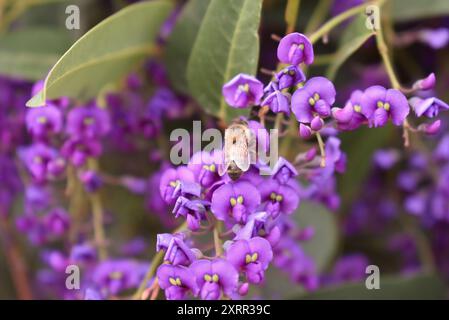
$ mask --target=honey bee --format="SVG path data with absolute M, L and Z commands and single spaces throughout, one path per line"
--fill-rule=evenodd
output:
M 230 178 L 234 181 L 238 179 L 241 175 L 249 169 L 251 163 L 255 163 L 256 149 L 256 140 L 254 134 L 248 127 L 247 121 L 240 120 L 233 123 L 225 130 L 224 149 L 223 158 L 224 156 L 224 166 L 221 166 L 220 175 L 223 175 L 227 172 Z

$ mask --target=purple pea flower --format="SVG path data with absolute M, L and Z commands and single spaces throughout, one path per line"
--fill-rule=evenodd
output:
M 315 77 L 310 79 L 305 83 L 304 87 L 295 91 L 292 98 L 292 110 L 299 122 L 309 124 L 316 118 L 327 118 L 331 113 L 331 107 L 335 100 L 336 92 L 334 86 L 331 81 L 323 77 Z
M 343 130 L 355 130 L 361 125 L 367 122 L 367 118 L 363 115 L 361 106 L 363 94 L 362 90 L 356 90 L 351 93 L 350 99 L 345 104 L 344 108 L 332 108 L 332 113 L 333 117 L 337 122 L 338 129 Z
M 102 179 L 96 171 L 91 170 L 87 170 L 80 173 L 79 176 L 80 181 L 83 183 L 85 190 L 89 193 L 93 193 L 95 192 L 102 187 L 103 183 Z
M 201 299 L 206 300 L 215 300 L 220 299 L 222 293 L 227 296 L 231 296 L 236 292 L 238 284 L 238 272 L 231 263 L 223 259 L 208 260 L 202 259 L 194 262 L 190 267 L 195 274 L 198 287 Z
M 44 182 L 49 176 L 49 163 L 56 159 L 58 154 L 56 150 L 42 143 L 36 143 L 26 148 L 19 150 L 19 155 L 21 159 L 30 172 L 37 182 Z
M 171 168 L 166 170 L 162 175 L 160 180 L 160 184 L 159 188 L 161 196 L 164 200 L 168 204 L 173 202 L 176 189 L 182 182 L 193 183 L 195 180 L 194 173 L 185 166 L 181 166 L 175 169 Z
M 431 48 L 436 49 L 440 49 L 445 47 L 449 42 L 449 29 L 447 28 L 439 28 L 435 29 L 424 29 L 419 31 L 418 34 L 418 38 L 421 42 L 430 46 Z
M 248 240 L 254 237 L 259 236 L 265 238 L 272 245 L 270 246 L 275 246 L 279 240 L 281 235 L 280 228 L 270 220 L 270 214 L 266 212 L 258 212 L 249 216 L 246 224 L 236 231 L 236 234 L 233 240 Z
M 409 106 L 406 98 L 399 90 L 393 89 L 387 89 L 381 86 L 375 85 L 377 86 L 372 86 L 365 90 L 362 100 L 362 112 L 369 121 L 371 126 L 378 127 L 384 126 L 387 122 L 389 117 L 391 117 L 393 124 L 398 126 L 403 124 L 403 122 L 409 113 Z
M 258 187 L 261 195 L 262 200 L 265 204 L 265 208 L 266 212 L 270 214 L 274 219 L 278 217 L 280 213 L 291 214 L 295 210 L 296 210 L 299 204 L 299 196 L 297 192 L 292 188 L 288 185 L 283 185 L 276 180 L 269 180 L 263 183 Z
M 60 110 L 53 105 L 48 104 L 44 107 L 31 109 L 27 112 L 26 119 L 26 123 L 28 131 L 37 139 L 45 139 L 51 134 L 59 133 L 62 128 L 62 115 Z
M 184 299 L 190 290 L 195 297 L 198 293 L 199 289 L 195 279 L 195 275 L 191 268 L 183 267 L 185 266 L 163 264 L 158 268 L 157 272 L 157 276 L 160 287 L 165 291 L 165 295 L 168 300 L 180 300 Z
M 296 66 L 294 64 L 283 69 L 277 73 L 275 77 L 278 87 L 277 89 L 282 91 L 282 90 L 290 88 L 294 86 L 302 84 L 306 79 L 306 78 L 303 72 Z
M 188 164 L 188 167 L 193 173 L 197 182 L 204 187 L 208 187 L 220 179 L 218 172 L 218 165 L 222 163 L 223 159 L 222 151 L 214 150 L 213 152 L 209 152 L 201 151 L 194 154 L 191 158 Z
M 228 183 L 221 186 L 216 190 L 214 192 L 212 196 L 211 206 L 211 210 L 217 219 L 224 221 L 228 221 L 231 216 L 236 221 L 240 223 L 246 223 L 248 215 L 252 213 L 261 202 L 261 197 L 257 188 L 247 181 L 239 181 L 234 183 Z
M 56 236 L 61 236 L 66 233 L 69 229 L 70 225 L 70 217 L 64 209 L 60 208 L 56 208 L 48 213 L 44 218 L 44 223 L 49 233 Z
M 81 264 L 90 264 L 97 261 L 97 251 L 95 247 L 87 243 L 82 243 L 73 246 L 70 253 L 70 261 L 74 263 Z
M 274 168 L 273 169 L 272 174 L 273 178 L 279 182 L 281 184 L 287 184 L 290 179 L 293 178 L 298 175 L 298 173 L 295 167 L 288 161 L 284 158 L 280 157 L 277 162 Z
M 260 237 L 256 237 L 249 240 L 239 240 L 233 243 L 228 249 L 226 253 L 227 259 L 237 270 L 243 271 L 246 275 L 249 282 L 256 284 L 261 283 L 264 279 L 264 271 L 268 268 L 269 264 L 273 257 L 273 254 L 270 243 L 265 239 Z
M 232 107 L 237 108 L 244 108 L 248 107 L 252 105 L 259 105 L 261 99 L 263 95 L 263 84 L 259 80 L 252 76 L 244 74 L 239 74 L 236 76 L 223 86 L 222 91 L 224 97 L 226 102 Z
M 102 152 L 102 145 L 99 141 L 95 140 L 87 139 L 68 139 L 63 145 L 61 149 L 61 154 L 73 164 L 74 166 L 79 167 L 83 166 L 89 157 L 98 157 Z
M 168 245 L 166 251 L 164 258 L 164 262 L 173 265 L 179 265 L 188 266 L 196 259 L 195 255 L 191 249 L 185 244 L 184 240 L 179 237 L 172 236 Z
M 312 44 L 306 36 L 302 34 L 294 32 L 296 33 L 291 33 L 282 38 L 279 44 L 277 51 L 277 56 L 280 61 L 288 64 L 297 65 L 303 62 L 308 65 L 312 64 L 314 59 L 314 53 Z
M 262 101 L 261 105 L 263 106 L 267 106 L 275 113 L 279 113 L 281 112 L 287 115 L 287 116 L 290 115 L 290 101 L 291 97 L 289 93 L 284 93 L 280 91 L 275 91 L 269 95 Z
M 182 216 L 186 218 L 187 222 L 188 228 L 193 231 L 197 231 L 199 229 L 201 220 L 205 217 L 206 208 L 205 206 L 206 202 L 201 200 L 190 200 L 184 196 L 180 196 L 177 200 L 174 207 L 173 212 L 176 218 Z
M 438 116 L 439 112 L 443 110 L 449 110 L 449 105 L 444 102 L 436 97 L 432 97 L 424 99 L 418 97 L 414 97 L 408 100 L 411 106 L 415 113 L 418 117 L 425 116 L 431 118 Z
M 116 295 L 122 291 L 137 287 L 145 274 L 147 266 L 146 264 L 142 264 L 131 260 L 105 260 L 98 265 L 94 271 L 92 277 L 93 282 L 100 288 L 105 290 L 112 295 Z
M 97 107 L 77 107 L 70 111 L 67 117 L 67 133 L 73 138 L 77 138 L 90 139 L 102 137 L 106 135 L 110 130 L 110 126 L 111 128 L 109 113 L 105 110 L 101 109 Z
M 412 88 L 414 90 L 429 90 L 435 88 L 436 78 L 434 73 L 430 73 L 426 78 L 417 80 L 413 85 Z

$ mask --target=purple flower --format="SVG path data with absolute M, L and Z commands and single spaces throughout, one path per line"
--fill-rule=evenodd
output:
M 245 108 L 251 105 L 259 105 L 261 99 L 263 95 L 263 84 L 257 79 L 252 76 L 244 74 L 239 74 L 236 76 L 223 86 L 222 93 L 224 97 L 226 102 L 232 107 L 237 108 Z
M 304 35 L 299 33 L 290 33 L 281 39 L 277 51 L 277 56 L 280 61 L 288 64 L 297 65 L 303 62 L 308 65 L 313 64 L 314 56 L 313 47 L 311 43 L 308 38 Z
M 362 102 L 363 92 L 359 90 L 355 90 L 351 95 L 349 100 L 345 104 L 344 108 L 332 108 L 332 114 L 334 118 L 337 122 L 338 129 L 343 130 L 354 130 L 367 121 L 366 117 L 363 115 L 362 110 L 361 104 Z
M 373 160 L 377 167 L 384 170 L 388 170 L 392 168 L 400 159 L 400 154 L 397 150 L 393 149 L 383 150 L 382 149 L 376 151 L 373 156 Z
M 302 83 L 306 80 L 306 78 L 303 72 L 296 66 L 294 64 L 283 69 L 276 74 L 276 82 L 278 85 L 278 90 L 282 90 L 298 85 Z
M 160 184 L 159 188 L 161 197 L 163 198 L 166 203 L 171 203 L 175 200 L 174 197 L 176 189 L 182 182 L 189 182 L 193 183 L 195 180 L 193 172 L 185 166 L 181 166 L 175 169 L 171 168 L 164 171 L 162 175 L 160 180 Z
M 261 197 L 257 188 L 247 181 L 237 181 L 239 182 L 225 184 L 215 190 L 212 196 L 211 206 L 211 210 L 217 219 L 224 221 L 228 221 L 231 216 L 236 221 L 240 223 L 245 223 L 249 214 L 251 214 L 261 202 Z
M 424 99 L 418 97 L 414 97 L 408 100 L 411 106 L 415 113 L 418 117 L 425 116 L 431 118 L 438 116 L 439 112 L 443 110 L 449 110 L 449 105 L 439 99 L 435 97 L 428 98 Z
M 223 156 L 221 151 L 214 150 L 212 153 L 203 151 L 198 152 L 193 155 L 188 163 L 188 167 L 193 173 L 197 182 L 204 187 L 208 187 L 220 179 L 218 172 L 218 165 L 223 162 Z
M 282 157 L 280 157 L 277 162 L 274 168 L 273 167 L 272 175 L 273 179 L 276 179 L 281 184 L 286 184 L 292 178 L 297 177 L 298 173 L 295 167 L 288 161 Z
M 220 299 L 222 293 L 227 296 L 231 296 L 236 292 L 238 283 L 238 272 L 231 263 L 226 260 L 222 259 L 206 260 L 202 259 L 194 262 L 190 267 L 195 274 L 198 287 L 199 287 L 201 300 L 215 300 Z
M 99 141 L 95 140 L 87 139 L 68 139 L 63 145 L 61 150 L 61 154 L 73 164 L 74 166 L 79 167 L 83 166 L 89 157 L 98 157 L 102 152 L 102 145 Z
M 201 220 L 205 217 L 206 210 L 205 206 L 206 202 L 201 200 L 190 200 L 186 197 L 180 196 L 177 200 L 174 207 L 173 212 L 176 218 L 182 216 L 186 218 L 187 222 L 188 228 L 193 231 L 197 231 L 199 229 Z
M 96 192 L 98 189 L 102 187 L 103 183 L 103 181 L 96 171 L 91 170 L 87 170 L 80 173 L 80 180 L 84 185 L 85 190 L 90 193 Z
M 364 280 L 366 277 L 366 268 L 369 264 L 367 257 L 362 254 L 350 254 L 342 257 L 337 261 L 327 282 L 334 285 L 336 284 L 350 282 L 358 282 Z
M 409 106 L 406 98 L 399 90 L 393 89 L 386 89 L 381 86 L 372 86 L 365 90 L 362 100 L 362 112 L 369 121 L 371 126 L 378 127 L 384 126 L 387 122 L 389 117 L 391 117 L 393 124 L 398 126 L 403 124 L 403 122 L 409 113 Z
M 310 79 L 305 83 L 304 87 L 295 91 L 292 98 L 292 110 L 299 122 L 304 123 L 311 123 L 315 117 L 320 117 L 324 118 L 329 116 L 331 113 L 331 107 L 335 100 L 336 92 L 334 86 L 331 81 L 323 77 L 315 77 Z
M 168 300 L 179 300 L 184 299 L 190 290 L 195 297 L 197 295 L 199 290 L 196 282 L 195 275 L 191 268 L 188 268 L 183 266 L 163 264 L 158 268 L 157 272 L 157 276 L 160 287 L 165 291 L 165 295 Z
M 62 127 L 62 115 L 60 110 L 53 105 L 48 104 L 44 107 L 31 109 L 27 112 L 26 119 L 27 129 L 35 138 L 39 139 L 43 139 L 47 138 L 49 134 L 53 134 L 61 132 Z
M 183 102 L 179 97 L 177 97 L 173 91 L 166 87 L 162 87 L 157 89 L 149 101 L 147 107 L 147 116 L 151 119 L 158 119 L 163 116 L 164 116 L 170 119 L 174 119 L 179 118 L 182 113 L 185 104 Z M 156 126 L 160 124 L 155 123 Z
M 67 232 L 70 226 L 70 217 L 64 209 L 60 208 L 55 208 L 44 217 L 44 223 L 49 233 L 57 236 L 61 236 Z
M 243 271 L 246 275 L 249 282 L 256 284 L 261 283 L 264 279 L 264 273 L 273 257 L 273 254 L 270 243 L 265 239 L 260 237 L 256 237 L 249 240 L 239 240 L 233 243 L 228 249 L 226 253 L 227 259 L 237 270 Z
M 287 184 L 283 185 L 276 180 L 269 180 L 259 186 L 259 190 L 262 198 L 262 202 L 266 203 L 265 208 L 266 212 L 270 214 L 274 219 L 278 217 L 280 213 L 291 214 L 295 210 L 296 210 L 299 204 L 299 196 L 297 192 Z
M 94 271 L 92 278 L 93 282 L 100 288 L 105 290 L 112 295 L 116 295 L 122 291 L 137 287 L 144 276 L 147 266 L 131 260 L 106 260 L 99 264 Z
M 102 137 L 106 135 L 109 131 L 111 126 L 110 122 L 110 118 L 108 112 L 104 110 L 97 107 L 76 107 L 70 111 L 67 117 L 67 133 L 73 138 L 77 138 L 90 139 Z
M 289 93 L 284 93 L 280 91 L 275 91 L 269 95 L 262 101 L 261 105 L 263 106 L 267 106 L 275 113 L 279 113 L 281 112 L 287 115 L 290 115 L 290 98 L 291 98 Z
M 421 42 L 426 44 L 430 46 L 431 48 L 436 49 L 440 49 L 445 47 L 449 42 L 449 29 L 445 28 L 439 28 L 437 29 L 426 29 L 420 30 L 418 34 L 418 38 Z
M 97 251 L 95 247 L 91 245 L 86 243 L 81 243 L 83 244 L 78 244 L 73 246 L 70 253 L 70 261 L 74 263 L 81 264 L 90 264 L 96 261 L 97 259 Z
M 271 246 L 275 246 L 280 238 L 280 231 L 279 227 L 270 220 L 270 215 L 266 212 L 259 212 L 249 215 L 247 223 L 236 231 L 236 235 L 233 240 L 248 240 L 254 237 L 259 236 L 264 238 L 270 242 Z
M 49 163 L 56 159 L 58 154 L 56 150 L 42 143 L 36 143 L 28 147 L 20 150 L 19 151 L 19 155 L 21 159 L 30 172 L 37 182 L 44 182 L 49 176 Z
M 196 258 L 193 252 L 185 243 L 180 237 L 172 236 L 166 249 L 165 248 L 166 252 L 164 258 L 164 263 L 169 263 L 173 265 L 178 265 L 189 266 Z
M 413 84 L 412 89 L 417 90 L 429 90 L 434 88 L 436 80 L 435 75 L 434 73 L 430 73 L 426 78 L 422 79 L 420 79 Z

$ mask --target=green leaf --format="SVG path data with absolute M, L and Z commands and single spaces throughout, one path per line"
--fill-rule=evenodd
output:
M 43 90 L 28 102 L 26 106 L 33 107 L 44 105 L 47 99 L 53 99 L 58 97 L 65 96 L 81 99 L 92 98 L 107 84 L 116 80 L 138 64 L 155 51 L 154 42 L 161 25 L 168 15 L 172 7 L 171 3 L 166 0 L 144 2 L 129 6 L 104 20 L 81 37 L 60 59 L 54 66 L 47 77 Z
M 186 76 L 187 68 L 187 64 L 202 21 L 207 9 L 207 8 L 211 1 L 209 0 L 190 0 L 184 7 L 168 40 L 166 51 L 166 56 L 165 60 L 169 78 L 174 88 L 183 93 L 188 95 L 188 86 Z
M 420 0 L 392 0 L 391 11 L 393 19 L 398 22 L 402 22 L 420 19 L 449 15 L 449 4 L 447 0 L 428 0 L 424 1 Z
M 34 81 L 35 80 L 43 79 L 60 56 L 70 45 L 70 34 L 65 30 L 56 30 L 48 28 L 31 28 L 8 33 L 0 38 L 0 73 L 6 75 Z
M 313 238 L 299 244 L 310 257 L 315 261 L 318 271 L 321 272 L 326 269 L 334 257 L 338 247 L 338 232 L 335 214 L 327 210 L 323 205 L 308 201 L 301 201 L 299 208 L 292 216 L 296 223 L 302 228 L 311 226 L 315 229 L 315 234 Z M 288 275 L 271 265 L 267 271 L 265 284 L 261 289 L 262 298 L 269 299 L 276 298 L 273 293 L 282 295 L 280 297 L 286 297 L 297 294 L 306 292 L 299 284 L 292 282 Z
M 349 57 L 359 49 L 373 34 L 365 25 L 366 16 L 362 15 L 358 15 L 351 23 L 346 29 L 343 34 L 340 42 L 339 47 L 332 62 L 329 66 L 326 72 L 326 76 L 332 80 L 334 79 L 339 69 Z
M 347 172 L 339 177 L 339 187 L 338 189 L 342 197 L 344 206 L 354 201 L 354 196 L 362 189 L 362 185 L 372 166 L 372 156 L 374 151 L 387 145 L 395 129 L 393 125 L 388 125 L 381 128 L 359 128 L 357 134 L 345 133 L 341 135 L 342 141 L 341 149 L 346 151 L 347 157 Z
M 335 213 L 330 212 L 326 207 L 320 204 L 308 201 L 302 201 L 297 212 L 294 217 L 300 227 L 303 228 L 311 225 L 315 231 L 314 237 L 311 240 L 303 242 L 301 245 L 309 256 L 313 257 L 319 271 L 323 271 L 329 264 L 335 255 L 338 245 L 338 234 L 337 223 Z
M 223 120 L 227 121 L 239 115 L 247 113 L 249 110 L 240 110 L 232 108 L 226 105 L 221 93 L 224 84 L 239 73 L 256 75 L 259 52 L 259 40 L 258 31 L 262 0 L 212 0 L 207 10 L 189 59 L 187 70 L 187 80 L 191 94 L 201 105 L 207 111 Z
M 436 275 L 430 274 L 431 275 L 423 274 L 411 277 L 383 276 L 380 274 L 380 289 L 367 290 L 365 283 L 350 283 L 335 287 L 326 288 L 303 296 L 291 296 L 292 299 L 319 299 L 323 300 L 328 299 L 445 299 L 447 295 L 445 286 L 443 280 Z

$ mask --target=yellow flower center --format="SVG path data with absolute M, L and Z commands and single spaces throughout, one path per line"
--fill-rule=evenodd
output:
M 258 253 L 253 253 L 252 255 L 250 254 L 246 254 L 245 259 L 246 264 L 253 263 L 251 262 L 256 262 L 258 258 Z
M 45 116 L 41 116 L 37 118 L 37 122 L 41 124 L 45 124 L 47 122 L 47 118 Z
M 361 106 L 359 105 L 355 105 L 354 107 L 354 111 L 360 113 L 361 111 Z

